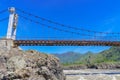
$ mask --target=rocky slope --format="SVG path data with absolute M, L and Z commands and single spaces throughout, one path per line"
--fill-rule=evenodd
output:
M 0 45 L 0 80 L 65 80 L 65 77 L 63 73 L 63 70 L 59 61 L 59 59 L 51 55 L 39 53 L 39 52 L 31 50 L 27 51 L 23 51 L 17 48 L 12 48 L 9 50 L 8 51 L 7 47 L 3 46 Z

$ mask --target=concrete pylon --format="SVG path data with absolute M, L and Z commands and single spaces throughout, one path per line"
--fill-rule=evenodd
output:
M 11 39 L 15 40 L 16 38 L 16 29 L 18 21 L 18 16 L 15 12 L 15 8 L 14 7 L 10 7 L 9 10 L 10 13 L 9 18 L 8 28 L 7 33 L 7 39 Z

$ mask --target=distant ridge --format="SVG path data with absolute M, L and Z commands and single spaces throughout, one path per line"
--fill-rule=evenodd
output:
M 62 62 L 64 66 L 72 66 L 70 65 L 75 66 L 82 66 L 80 65 L 84 66 L 83 65 L 91 68 L 92 66 L 93 68 L 100 67 L 104 67 L 106 68 L 111 66 L 112 69 L 112 66 L 118 68 L 120 68 L 120 47 L 111 47 L 110 49 L 102 51 L 103 52 L 97 53 L 96 54 L 89 51 L 88 52 L 84 54 L 80 54 L 78 51 L 78 53 L 74 52 L 68 52 L 61 54 L 53 54 L 58 57 L 59 57 L 61 62 Z

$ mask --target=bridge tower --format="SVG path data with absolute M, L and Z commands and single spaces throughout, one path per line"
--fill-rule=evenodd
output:
M 11 7 L 8 9 L 10 13 L 9 18 L 8 26 L 7 35 L 7 39 L 11 39 L 14 40 L 16 39 L 16 32 L 18 20 L 18 14 L 16 14 L 15 9 L 14 7 Z

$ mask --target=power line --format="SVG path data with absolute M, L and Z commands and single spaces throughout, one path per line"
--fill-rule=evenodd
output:
M 38 16 L 35 15 L 27 12 L 23 10 L 17 8 L 18 11 L 23 13 L 24 14 L 28 14 L 26 15 L 32 16 L 36 18 L 39 18 L 40 19 L 48 22 L 51 23 L 64 27 L 76 30 L 84 31 L 89 32 L 100 34 L 120 34 L 120 33 L 111 32 L 113 33 L 109 32 L 99 32 L 91 30 L 84 29 L 82 28 L 74 27 L 62 24 L 48 19 Z

